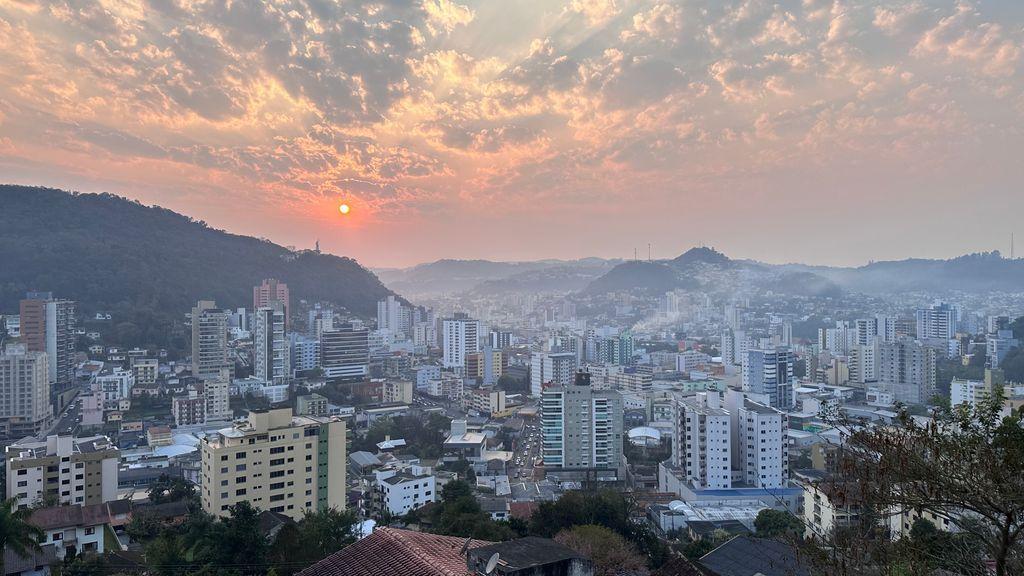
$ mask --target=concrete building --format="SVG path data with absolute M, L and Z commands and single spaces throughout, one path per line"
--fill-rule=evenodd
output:
M 544 386 L 550 383 L 559 386 L 567 386 L 573 384 L 577 367 L 577 355 L 571 352 L 549 353 L 538 352 L 531 354 L 531 366 L 530 377 L 531 381 L 530 392 L 531 396 L 540 397 Z
M 290 362 L 293 373 L 298 373 L 313 370 L 320 366 L 320 342 L 316 339 L 296 333 L 292 333 L 288 335 L 289 339 L 290 353 Z
M 75 330 L 76 323 L 75 314 L 76 307 L 73 301 L 57 299 L 49 292 L 29 292 L 20 303 L 20 318 L 21 340 L 26 346 L 28 352 L 45 352 L 49 364 L 48 375 L 51 385 L 51 392 L 59 393 L 72 386 L 74 380 Z
M 733 445 L 737 448 L 733 453 L 733 469 L 740 471 L 742 480 L 746 486 L 769 489 L 783 487 L 788 484 L 789 476 L 787 437 L 788 421 L 785 413 L 743 397 L 732 411 L 735 415 L 733 427 Z M 740 399 L 741 394 L 731 394 L 727 399 L 727 403 L 734 398 Z
M 265 279 L 261 284 L 253 288 L 253 309 L 257 310 L 261 308 L 272 307 L 274 303 L 279 303 L 281 307 L 284 317 L 285 329 L 287 329 L 289 322 L 290 308 L 290 297 L 288 285 L 275 279 Z
M 188 426 L 202 424 L 206 422 L 206 399 L 204 389 L 202 384 L 188 384 L 184 394 L 174 396 L 172 399 L 172 414 L 174 418 L 176 426 Z
M 374 489 L 374 495 L 377 505 L 376 510 L 386 511 L 392 516 L 401 516 L 437 500 L 436 479 L 427 470 L 414 465 L 410 471 L 383 470 L 376 472 L 376 479 Z
M 227 344 L 228 322 L 229 312 L 216 307 L 215 302 L 203 300 L 198 302 L 196 307 L 192 309 L 191 317 L 192 341 L 191 347 L 192 357 L 192 374 L 199 378 L 219 377 L 222 369 L 234 367 L 229 361 Z
M 930 307 L 917 310 L 915 314 L 916 328 L 916 337 L 921 340 L 931 339 L 938 340 L 949 340 L 955 338 L 960 318 L 961 311 L 959 307 L 942 302 L 937 302 Z
M 716 393 L 699 393 L 692 397 L 675 399 L 673 417 L 672 466 L 682 471 L 682 478 L 698 488 L 722 489 L 732 487 L 732 448 L 730 415 L 721 405 L 721 397 Z
M 328 416 L 328 398 L 315 393 L 305 395 L 301 395 L 296 398 L 296 402 L 295 413 L 298 415 L 311 416 Z
M 202 380 L 203 391 L 206 402 L 205 415 L 207 421 L 230 420 L 233 415 L 230 405 L 231 369 L 222 367 L 219 372 L 209 375 Z
M 12 444 L 6 448 L 7 498 L 17 498 L 19 507 L 27 507 L 51 498 L 62 504 L 99 504 L 117 499 L 118 475 L 120 452 L 105 435 L 79 438 L 52 435 L 43 440 L 28 440 Z
M 584 480 L 615 481 L 623 478 L 623 399 L 617 391 L 595 390 L 590 385 L 590 374 L 578 372 L 570 385 L 549 385 L 544 387 L 541 394 L 543 463 L 548 474 L 562 480 Z
M 321 511 L 331 508 L 344 509 L 346 502 L 346 429 L 344 421 L 335 418 L 293 416 L 291 409 L 273 409 L 262 411 L 251 411 L 247 421 L 222 429 L 203 438 L 200 445 L 202 465 L 201 502 L 205 512 L 219 516 L 226 516 L 231 505 L 245 500 L 258 509 L 282 513 L 296 520 L 300 519 L 305 511 Z
M 0 436 L 10 438 L 21 438 L 25 436 L 34 436 L 48 430 L 52 424 L 53 414 L 50 394 L 49 361 L 45 352 L 28 352 L 26 345 L 7 345 L 0 357 Z
M 793 385 L 795 381 L 793 374 L 795 355 L 786 348 L 778 348 L 774 350 L 749 350 L 742 366 L 743 391 L 763 395 L 767 397 L 771 406 L 783 410 L 793 408 Z
M 479 321 L 471 319 L 464 314 L 456 314 L 456 317 L 442 320 L 442 333 L 443 355 L 442 364 L 445 368 L 461 370 L 465 369 L 467 355 L 476 353 L 480 351 L 480 341 L 481 325 Z
M 908 338 L 903 338 L 893 343 L 882 343 L 879 348 L 878 365 L 878 388 L 893 394 L 896 401 L 911 404 L 919 404 L 927 402 L 934 394 L 936 378 L 936 353 L 935 349 Z
M 119 400 L 123 398 L 131 398 L 131 391 L 135 384 L 135 375 L 133 371 L 117 367 L 103 369 L 100 374 L 95 377 L 95 382 L 99 391 L 101 392 L 105 402 L 110 402 Z
M 439 380 L 441 377 L 441 367 L 434 365 L 422 365 L 414 368 L 415 378 L 415 387 L 417 391 L 423 391 L 427 389 L 431 380 Z
M 280 382 L 292 376 L 291 365 L 291 352 L 286 338 L 284 305 L 280 302 L 275 301 L 269 306 L 258 308 L 254 311 L 253 324 L 254 328 L 253 335 L 254 376 L 268 382 Z
M 411 404 L 413 400 L 413 381 L 388 379 L 382 383 L 382 402 L 387 403 L 396 403 Z
M 337 324 L 332 330 L 321 332 L 321 366 L 325 377 L 336 380 L 353 381 L 365 379 L 369 374 L 369 332 L 363 325 L 354 323 Z
M 131 367 L 134 377 L 135 383 L 147 386 L 155 384 L 159 375 L 159 360 L 155 358 L 139 358 L 132 360 Z
M 506 391 L 490 388 L 469 389 L 463 396 L 463 407 L 467 410 L 473 410 L 481 414 L 493 416 L 503 413 L 506 409 Z
M 112 506 L 102 503 L 87 505 L 75 504 L 64 506 L 54 506 L 33 510 L 28 522 L 40 529 L 43 534 L 38 542 L 44 550 L 52 548 L 56 560 L 64 560 L 75 555 L 87 553 L 102 556 L 107 549 L 105 545 L 112 520 Z M 51 572 L 48 565 L 44 574 L 48 576 Z
M 878 345 L 874 339 L 867 344 L 856 344 L 851 348 L 848 360 L 849 382 L 853 384 L 858 384 L 862 385 L 877 382 L 878 378 L 877 369 Z
M 377 302 L 377 329 L 389 331 L 393 335 L 405 337 L 409 334 L 412 323 L 412 315 L 410 307 L 404 305 L 393 294 Z

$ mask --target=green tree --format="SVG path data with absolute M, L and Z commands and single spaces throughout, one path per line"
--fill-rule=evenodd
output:
M 862 516 L 883 518 L 893 510 L 926 512 L 946 520 L 960 531 L 975 538 L 979 549 L 992 559 L 996 576 L 1006 576 L 1014 572 L 1013 563 L 1021 559 L 1024 524 L 1024 411 L 1018 410 L 1008 417 L 1001 417 L 1004 398 L 1002 388 L 997 388 L 989 398 L 975 406 L 963 405 L 950 409 L 939 407 L 927 422 L 921 424 L 902 409 L 895 426 L 852 428 L 840 458 L 842 476 L 855 482 L 860 493 L 856 495 L 863 503 Z M 837 545 L 833 552 L 842 560 L 849 560 L 849 549 Z
M 45 535 L 42 530 L 29 522 L 32 511 L 28 508 L 18 508 L 18 500 L 14 498 L 0 501 L 0 552 L 8 549 L 22 557 L 27 557 L 40 549 L 39 542 Z M 4 562 L 0 556 L 0 574 L 3 574 Z
M 183 538 L 172 531 L 165 531 L 145 546 L 145 557 L 147 568 L 158 576 L 178 576 L 187 572 L 191 564 L 186 559 L 186 549 L 183 542 Z
M 230 515 L 213 524 L 203 537 L 196 554 L 197 559 L 203 564 L 216 569 L 235 568 L 242 574 L 256 574 L 261 572 L 266 562 L 268 546 L 259 528 L 258 513 L 246 500 L 229 507 Z
M 603 526 L 583 525 L 561 531 L 553 538 L 558 542 L 591 559 L 594 566 L 594 576 L 616 576 L 620 574 L 634 574 L 644 571 L 645 560 L 631 543 L 627 542 L 621 535 Z
M 184 499 L 189 499 L 195 496 L 196 492 L 193 484 L 181 477 L 171 477 L 166 474 L 162 474 L 150 487 L 148 491 L 148 496 L 150 501 L 155 504 L 178 501 Z
M 755 519 L 755 527 L 758 537 L 772 538 L 783 536 L 792 536 L 799 535 L 803 528 L 801 521 L 788 512 L 771 509 L 765 509 L 760 511 Z
M 85 553 L 73 557 L 69 555 L 63 565 L 62 576 L 103 576 L 109 572 L 109 566 L 103 556 L 93 553 Z

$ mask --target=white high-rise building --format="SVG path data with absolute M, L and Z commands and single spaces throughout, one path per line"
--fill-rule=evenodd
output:
M 573 382 L 577 366 L 577 356 L 571 352 L 549 353 L 536 353 L 531 353 L 531 383 L 530 392 L 532 396 L 540 397 L 545 384 L 552 383 L 556 385 L 567 386 Z
M 410 330 L 412 323 L 412 312 L 410 308 L 404 305 L 393 294 L 377 302 L 377 330 L 387 330 L 396 335 L 407 336 Z
M 320 345 L 321 357 L 321 367 L 326 377 L 332 379 L 340 379 L 350 381 L 362 380 L 369 375 L 369 332 L 363 325 L 355 323 L 344 323 L 337 325 L 334 329 L 322 332 Z
M 268 382 L 279 382 L 291 376 L 291 356 L 285 330 L 285 315 L 283 306 L 275 301 L 272 306 L 259 308 L 254 313 L 253 347 L 254 351 L 254 376 Z
M 960 307 L 942 302 L 937 302 L 928 308 L 918 309 L 915 315 L 916 322 L 917 338 L 923 340 L 929 339 L 942 340 L 949 340 L 955 337 L 960 319 Z
M 727 489 L 732 487 L 732 475 L 731 471 L 732 455 L 730 414 L 721 405 L 721 398 L 717 392 L 699 393 L 695 397 L 677 398 L 673 405 L 673 419 L 672 462 L 675 467 L 681 469 L 685 480 L 697 488 Z
M 872 343 L 864 345 L 859 344 L 854 346 L 850 351 L 848 363 L 849 375 L 849 380 L 851 383 L 862 384 L 875 382 L 878 380 L 877 371 L 877 362 L 878 344 L 874 340 Z
M 466 358 L 469 354 L 474 354 L 480 351 L 480 345 L 481 323 L 462 314 L 450 319 L 444 319 L 442 325 L 443 337 L 443 358 L 442 363 L 444 368 L 464 370 Z
M 878 372 L 879 388 L 893 394 L 895 400 L 903 403 L 914 404 L 924 403 L 930 399 L 934 392 L 936 379 L 936 353 L 935 349 L 908 338 L 904 338 L 892 343 L 884 343 L 880 345 L 878 355 Z
M 793 406 L 793 387 L 795 380 L 793 374 L 793 369 L 795 358 L 793 353 L 785 348 L 779 348 L 775 350 L 749 350 L 742 367 L 742 375 L 743 391 L 761 395 L 767 398 L 770 405 L 775 408 L 788 409 Z
M 736 451 L 734 455 L 734 469 L 741 471 L 744 484 L 751 487 L 764 488 L 775 488 L 784 487 L 788 480 L 788 448 L 786 443 L 788 423 L 786 415 L 770 407 L 744 398 L 736 407 L 735 412 Z

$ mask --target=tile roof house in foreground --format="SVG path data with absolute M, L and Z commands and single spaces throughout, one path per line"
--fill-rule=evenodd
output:
M 492 576 L 593 576 L 593 569 L 590 560 L 551 540 L 532 537 L 498 543 L 389 528 L 379 528 L 371 534 L 300 572 L 297 576 L 484 576 L 490 558 L 496 558 Z

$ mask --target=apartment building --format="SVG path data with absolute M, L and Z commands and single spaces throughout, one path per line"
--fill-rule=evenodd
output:
M 48 430 L 52 423 L 53 413 L 50 398 L 49 363 L 46 352 L 30 352 L 25 345 L 7 345 L 0 355 L 0 437 L 17 438 L 36 435 Z
M 501 413 L 506 410 L 506 395 L 505 391 L 488 388 L 481 388 L 477 389 L 470 389 L 463 396 L 463 407 L 467 410 L 473 410 L 481 414 L 485 414 L 493 416 Z
M 437 500 L 436 479 L 428 470 L 418 466 L 414 466 L 408 471 L 383 470 L 376 472 L 376 479 L 374 489 L 374 497 L 375 509 L 379 514 L 384 511 L 393 516 L 401 516 Z
M 321 511 L 331 508 L 344 509 L 346 490 L 346 422 L 336 418 L 305 416 L 293 416 L 290 408 L 251 411 L 247 420 L 209 435 L 201 441 L 202 478 L 201 499 L 203 509 L 208 513 L 220 516 L 229 515 L 229 507 L 245 500 L 258 509 L 283 513 L 297 520 L 307 511 Z
M 560 479 L 568 479 L 578 476 L 598 480 L 617 480 L 622 477 L 623 407 L 622 397 L 618 391 L 596 390 L 590 386 L 590 374 L 579 372 L 570 385 L 549 385 L 542 390 L 541 400 L 543 439 L 543 462 L 548 473 Z
M 398 403 L 411 404 L 413 400 L 413 381 L 402 380 L 386 379 L 382 385 L 382 401 L 385 403 Z
M 7 498 L 16 498 L 20 507 L 27 507 L 50 498 L 62 504 L 79 504 L 86 505 L 99 504 L 117 499 L 118 475 L 120 452 L 106 436 L 79 437 L 50 435 L 44 440 L 29 440 L 12 444 L 6 448 Z
M 229 312 L 216 307 L 215 302 L 203 300 L 198 302 L 191 312 L 191 324 L 192 341 L 191 346 L 193 375 L 200 378 L 217 377 L 223 368 L 232 366 L 228 358 L 227 337 Z
M 683 478 L 697 488 L 732 488 L 731 478 L 732 450 L 730 414 L 721 405 L 721 397 L 716 393 L 699 393 L 692 397 L 677 398 L 674 404 L 673 416 L 672 465 L 682 471 Z

